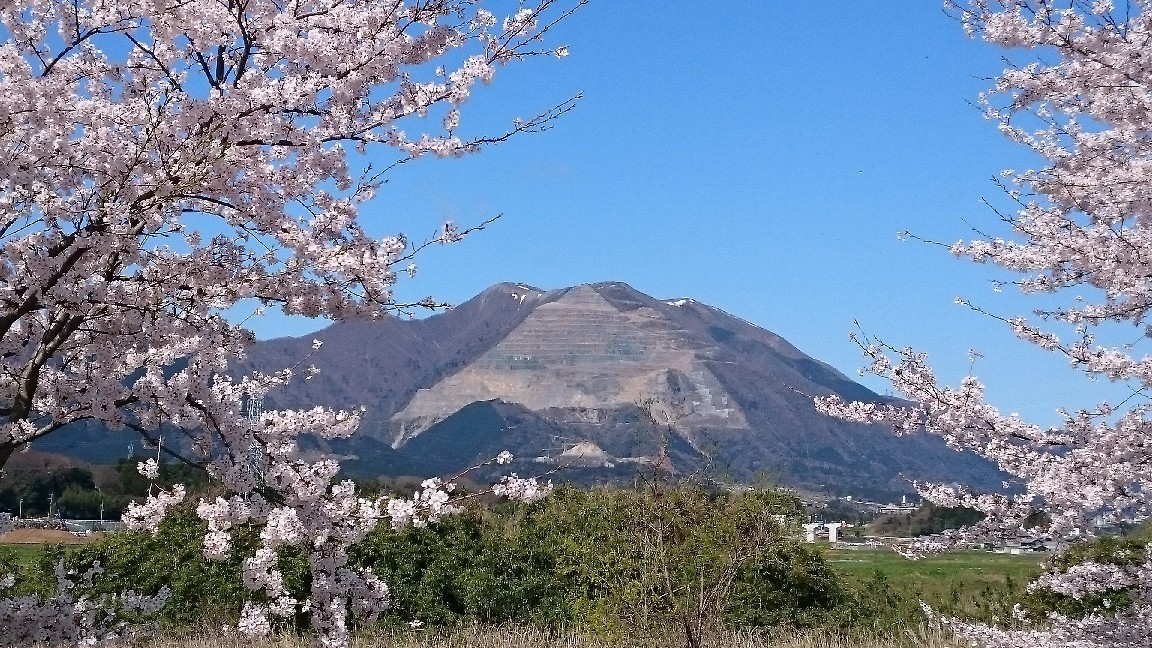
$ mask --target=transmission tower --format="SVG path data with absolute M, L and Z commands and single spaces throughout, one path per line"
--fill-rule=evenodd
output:
M 265 473 L 265 467 L 264 454 L 255 435 L 262 413 L 262 396 L 248 395 L 244 407 L 246 421 L 253 432 L 253 436 L 248 449 L 247 466 L 257 484 L 264 485 Z

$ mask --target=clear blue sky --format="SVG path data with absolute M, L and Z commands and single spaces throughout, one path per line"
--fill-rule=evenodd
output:
M 433 250 L 420 260 L 420 275 L 397 286 L 402 299 L 428 295 L 458 303 L 499 281 L 525 282 L 546 289 L 606 280 L 623 281 L 657 298 L 693 297 L 776 332 L 804 351 L 853 376 L 864 360 L 848 336 L 856 319 L 869 334 L 926 351 L 951 383 L 967 372 L 969 348 L 988 356 L 975 366 L 996 405 L 1046 424 L 1055 421 L 1056 406 L 1089 406 L 1112 389 L 1071 374 L 1063 363 L 1016 341 L 1002 325 L 953 303 L 960 294 L 1002 315 L 1026 312 L 1037 305 L 1009 291 L 995 293 L 989 282 L 993 270 L 953 259 L 942 248 L 896 238 L 901 229 L 946 242 L 972 237 L 969 224 L 1001 233 L 996 217 L 979 199 L 1002 200 L 992 179 L 1003 168 L 1029 166 L 1027 153 L 1004 138 L 973 104 L 1003 65 L 1003 52 L 969 39 L 937 2 L 742 2 L 719 7 L 700 2 L 595 0 L 558 29 L 554 42 L 571 47 L 567 59 L 542 58 L 504 69 L 463 109 L 463 132 L 495 128 L 583 91 L 584 99 L 549 132 L 520 138 L 465 160 L 423 161 L 399 168 L 365 214 L 372 231 L 425 237 L 447 218 L 466 226 L 502 212 L 500 223 L 460 244 Z M 253 323 L 261 338 L 305 334 L 327 323 L 270 317 Z M 864 380 L 883 393 L 883 382 Z

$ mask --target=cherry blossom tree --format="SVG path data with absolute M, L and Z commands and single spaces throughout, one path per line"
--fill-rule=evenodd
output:
M 1051 519 L 1044 532 L 1055 538 L 1091 537 L 1102 522 L 1139 521 L 1148 517 L 1152 486 L 1152 423 L 1147 395 L 1152 384 L 1152 356 L 1146 355 L 1152 331 L 1148 318 L 1152 295 L 1152 2 L 1135 0 L 1115 6 L 1111 1 L 973 0 L 966 5 L 949 4 L 970 34 L 1029 59 L 1004 71 L 981 99 L 988 115 L 1006 136 L 1032 150 L 1043 162 L 1037 170 L 1004 171 L 1003 186 L 1016 207 L 1001 215 L 1011 234 L 954 244 L 953 254 L 1016 273 L 1015 287 L 1027 294 L 1047 294 L 1060 305 L 1025 316 L 999 316 L 1016 336 L 1067 360 L 1073 371 L 1130 385 L 1135 395 L 1120 404 L 1102 403 L 1093 410 L 1062 411 L 1062 424 L 1048 429 L 1002 413 L 985 401 L 983 384 L 970 375 L 957 388 L 941 385 L 923 354 L 864 337 L 857 338 L 872 364 L 867 370 L 889 380 L 913 405 L 899 408 L 818 398 L 818 408 L 845 419 L 892 424 L 899 433 L 923 428 L 944 438 L 951 446 L 987 457 L 1015 479 L 1019 492 L 977 493 L 958 488 L 918 484 L 925 496 L 938 504 L 971 506 L 987 514 L 985 521 L 945 539 L 953 542 L 975 536 L 1014 535 L 1029 516 L 1041 509 Z M 1152 637 L 1152 554 L 1129 567 L 1090 563 L 1040 579 L 1031 585 L 1075 597 L 1129 592 L 1134 604 L 1118 613 L 1071 619 L 1055 616 L 1021 631 L 957 623 L 960 632 L 984 646 L 1147 646 Z M 961 298 L 960 302 L 984 313 L 979 306 Z
M 519 132 L 538 130 L 572 105 L 566 102 L 495 137 L 462 138 L 460 109 L 478 83 L 488 83 L 500 66 L 543 52 L 542 37 L 565 12 L 554 0 L 511 4 L 514 14 L 503 19 L 464 0 L 271 2 L 263 0 L 173 3 L 40 1 L 0 3 L 5 40 L 0 45 L 0 412 L 0 468 L 17 447 L 76 421 L 90 420 L 153 434 L 162 422 L 184 429 L 223 425 L 232 413 L 218 410 L 213 378 L 252 339 L 249 330 L 226 320 L 222 312 L 248 298 L 302 316 L 379 318 L 403 306 L 393 300 L 392 286 L 414 250 L 404 237 L 372 238 L 358 220 L 360 209 L 381 185 L 380 171 L 353 167 L 349 154 L 369 147 L 398 151 L 400 161 L 420 156 L 460 156 Z M 453 241 L 461 234 L 448 226 L 438 240 Z
M 367 233 L 361 214 L 393 166 L 420 157 L 456 157 L 523 133 L 540 131 L 575 104 L 569 99 L 493 134 L 465 135 L 464 104 L 478 85 L 490 82 L 500 67 L 540 55 L 564 57 L 566 48 L 545 43 L 550 30 L 585 0 L 495 1 L 491 10 L 475 0 L 233 0 L 169 3 L 150 0 L 0 1 L 0 469 L 16 449 L 68 425 L 90 420 L 113 429 L 131 428 L 158 445 L 165 429 L 163 449 L 203 463 L 236 497 L 199 506 L 210 527 L 206 553 L 226 552 L 229 526 L 249 520 L 264 524 L 263 549 L 246 563 L 250 587 L 267 595 L 247 608 L 240 626 L 254 634 L 268 630 L 269 616 L 308 610 L 323 642 L 343 646 L 350 606 L 370 616 L 387 603 L 387 588 L 369 573 L 346 565 L 346 549 L 392 508 L 408 510 L 409 518 L 443 505 L 439 498 L 420 494 L 409 508 L 358 497 L 350 483 L 334 483 L 337 467 L 331 460 L 303 457 L 296 446 L 298 435 L 347 436 L 357 427 L 357 413 L 324 410 L 265 412 L 255 421 L 246 416 L 244 404 L 288 383 L 299 368 L 234 378 L 227 369 L 254 339 L 250 330 L 225 318 L 230 309 L 249 303 L 313 317 L 378 319 L 432 301 L 398 304 L 391 290 L 421 247 L 400 236 L 378 239 Z M 287 599 L 269 557 L 285 543 L 306 549 L 312 566 L 313 592 L 307 602 Z M 185 496 L 180 488 L 155 493 L 128 516 L 138 526 L 150 526 Z M 454 242 L 467 232 L 449 224 L 427 244 Z M 252 447 L 262 456 L 260 475 L 251 468 Z M 510 492 L 538 494 L 544 488 L 526 484 Z M 99 631 L 69 635 L 101 638 Z

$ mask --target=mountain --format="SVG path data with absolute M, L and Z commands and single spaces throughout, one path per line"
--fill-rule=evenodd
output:
M 829 492 L 907 492 L 906 477 L 994 486 L 1003 478 L 994 467 L 973 455 L 956 453 L 926 434 L 897 438 L 881 427 L 843 423 L 816 413 L 810 396 L 834 394 L 850 399 L 880 402 L 886 400 L 767 330 L 692 299 L 657 300 L 622 283 L 610 282 L 546 291 L 525 284 L 499 283 L 462 305 L 426 319 L 335 324 L 313 335 L 260 342 L 250 352 L 246 367 L 267 370 L 313 363 L 321 373 L 267 397 L 266 407 L 367 407 L 358 437 L 326 448 L 349 457 L 356 473 L 446 474 L 507 448 L 519 458 L 512 470 L 525 474 L 559 464 L 582 481 L 630 480 L 640 466 L 656 467 L 681 473 L 705 469 L 742 481 L 761 476 L 795 486 Z M 311 350 L 313 338 L 325 342 L 318 351 Z

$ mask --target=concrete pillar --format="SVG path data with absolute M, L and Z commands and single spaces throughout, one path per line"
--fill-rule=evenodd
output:
M 816 538 L 816 529 L 824 525 L 820 523 L 810 523 L 802 525 L 806 532 L 806 541 L 809 543 L 814 543 Z
M 828 528 L 829 536 L 829 542 L 833 543 L 837 542 L 838 536 L 838 530 L 842 525 L 842 523 L 835 522 L 824 524 Z

